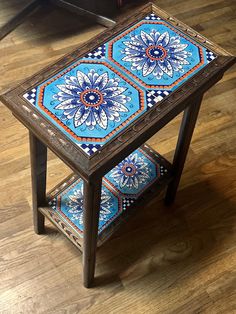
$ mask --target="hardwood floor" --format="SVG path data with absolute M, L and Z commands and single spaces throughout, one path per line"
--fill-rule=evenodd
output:
M 11 114 L 4 106 L 0 104 L 0 268 L 0 313 L 152 313 L 236 313 L 236 247 L 236 109 L 235 105 L 236 91 L 236 67 L 232 67 L 226 74 L 222 80 L 205 95 L 202 107 L 175 204 L 169 209 L 164 206 L 162 197 L 153 200 L 98 251 L 96 288 L 88 290 L 82 287 L 81 272 L 82 274 L 81 254 L 47 221 L 47 234 L 38 237 L 33 231 L 31 208 L 30 166 L 28 140 L 28 132 Z M 100 26 L 89 24 L 80 18 L 61 10 L 50 7 L 39 9 L 22 25 L 0 42 L 0 93 L 1 93 L 98 33 L 104 29 Z M 217 43 L 236 55 L 236 2 L 232 0 L 159 0 L 154 2 Z M 171 160 L 175 146 L 180 119 L 179 116 L 148 142 Z M 49 189 L 71 172 L 50 152 L 48 172 Z M 0 5 L 0 25 L 10 18 L 27 0 L 1 0 Z

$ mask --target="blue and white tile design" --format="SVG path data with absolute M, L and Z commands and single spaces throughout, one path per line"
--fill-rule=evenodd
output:
M 191 77 L 216 58 L 215 54 L 161 18 L 152 13 L 147 16 L 99 47 L 74 61 L 71 65 L 26 93 L 23 97 L 32 105 L 47 119 L 59 129 L 83 151 L 90 158 L 103 148 L 102 147 L 126 128 L 148 110 L 154 107 Z
M 158 185 L 158 180 L 162 177 L 166 175 L 168 171 L 158 158 L 154 158 L 145 151 L 141 149 L 138 149 L 126 158 L 106 175 L 103 179 L 101 198 L 99 222 L 99 234 L 107 227 L 114 222 L 115 219 L 131 206 L 135 203 L 135 201 L 152 183 L 156 182 Z M 51 200 L 49 204 L 52 209 L 59 215 L 61 219 L 67 221 L 77 232 L 81 236 L 83 236 L 83 218 L 84 204 L 83 181 L 80 179 L 74 182 L 62 192 Z

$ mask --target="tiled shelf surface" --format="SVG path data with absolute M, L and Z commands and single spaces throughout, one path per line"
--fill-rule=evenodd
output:
M 146 204 L 148 200 L 152 199 L 171 179 L 171 164 L 161 156 L 146 145 L 144 145 L 132 153 L 108 173 L 103 178 L 102 183 L 101 202 L 98 233 L 98 247 L 109 238 L 124 220 L 133 214 L 137 208 Z M 83 239 L 83 180 L 77 176 L 72 174 L 48 194 L 48 207 L 40 208 L 40 211 L 52 222 L 82 251 Z

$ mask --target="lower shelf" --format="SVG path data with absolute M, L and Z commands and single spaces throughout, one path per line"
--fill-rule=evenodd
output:
M 132 215 L 137 208 L 145 204 L 160 192 L 160 191 L 171 179 L 171 164 L 145 144 L 135 151 L 103 177 L 102 185 L 101 202 L 98 233 L 98 246 L 105 242 L 128 217 Z M 48 218 L 81 250 L 83 246 L 83 180 L 75 175 L 71 175 L 52 191 L 48 195 L 48 207 L 38 209 Z

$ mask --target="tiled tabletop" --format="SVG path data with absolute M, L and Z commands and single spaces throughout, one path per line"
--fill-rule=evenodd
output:
M 88 53 L 83 57 L 76 60 L 71 65 L 25 93 L 24 98 L 68 137 L 87 155 L 91 156 L 101 149 L 103 145 L 108 142 L 144 113 L 164 98 L 169 95 L 187 80 L 215 59 L 216 55 L 174 27 L 166 21 L 152 13 L 96 49 Z

